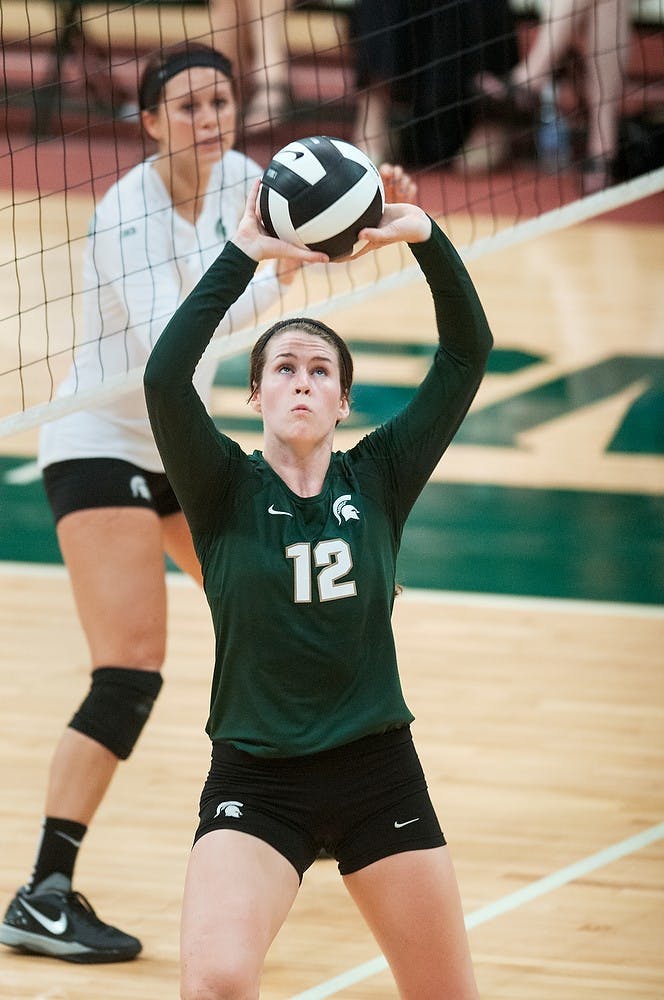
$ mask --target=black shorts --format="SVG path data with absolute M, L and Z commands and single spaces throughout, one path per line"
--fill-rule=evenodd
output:
M 148 471 L 126 461 L 114 458 L 82 458 L 53 463 L 43 469 L 43 479 L 47 497 L 56 522 L 69 513 L 84 509 L 108 507 L 142 507 L 152 509 L 161 517 L 178 512 L 181 508 L 165 474 Z
M 211 768 L 200 799 L 199 825 L 193 842 L 216 829 L 236 829 L 266 841 L 290 861 L 301 877 L 323 849 L 337 860 L 340 874 L 347 875 L 387 856 L 406 851 L 435 848 L 446 843 L 429 796 L 423 771 L 413 744 L 409 727 L 368 737 L 345 746 L 298 758 L 269 758 L 253 756 L 226 743 L 213 743 Z

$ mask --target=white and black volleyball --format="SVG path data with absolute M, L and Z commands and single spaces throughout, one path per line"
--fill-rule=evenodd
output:
M 364 152 L 349 142 L 324 136 L 316 136 L 292 141 L 276 153 L 263 174 L 258 203 L 263 225 L 269 234 L 290 243 L 325 253 L 332 259 L 348 255 L 360 249 L 363 243 L 356 238 L 363 228 L 377 226 L 384 211 L 384 190 L 379 172 Z

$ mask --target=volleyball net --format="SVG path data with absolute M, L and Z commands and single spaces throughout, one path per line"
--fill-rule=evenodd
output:
M 664 189 L 661 149 L 663 131 L 664 2 L 641 0 L 630 7 L 629 32 L 623 33 L 618 19 L 600 34 L 595 21 L 601 7 L 619 9 L 622 0 L 575 0 L 559 5 L 559 23 L 548 23 L 536 3 L 457 0 L 428 5 L 402 4 L 402 15 L 385 24 L 383 5 L 350 0 L 311 2 L 261 0 L 262 17 L 251 17 L 252 4 L 231 0 L 219 4 L 225 18 L 216 20 L 208 3 L 98 3 L 3 0 L 0 16 L 4 133 L 0 147 L 0 436 L 10 435 L 137 387 L 142 379 L 142 367 L 100 381 L 95 389 L 56 398 L 56 389 L 87 335 L 81 328 L 81 259 L 94 204 L 117 179 L 152 151 L 141 129 L 136 100 L 139 73 L 151 52 L 186 40 L 215 44 L 234 59 L 241 103 L 237 146 L 264 167 L 275 151 L 291 139 L 321 133 L 360 142 L 377 158 L 403 163 L 418 184 L 419 204 L 439 219 L 467 261 L 608 212 Z M 213 351 L 220 360 L 246 350 L 268 322 L 291 313 L 323 315 L 417 280 L 419 273 L 405 247 L 350 263 L 312 269 L 313 277 L 303 276 L 261 324 L 216 340 Z M 584 192 L 589 138 L 599 108 L 619 125 L 609 181 L 590 193 Z M 527 87 L 506 86 L 521 58 L 536 51 L 538 33 L 548 31 L 549 62 L 534 64 Z

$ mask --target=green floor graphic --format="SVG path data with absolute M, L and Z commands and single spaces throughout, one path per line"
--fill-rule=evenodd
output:
M 567 489 L 513 487 L 502 484 L 429 483 L 415 507 L 405 530 L 399 566 L 399 581 L 406 586 L 461 591 L 659 604 L 664 601 L 664 495 L 634 492 L 635 482 L 625 483 L 624 492 L 602 492 L 585 487 L 589 480 L 580 479 L 583 488 Z M 636 387 L 637 391 L 616 422 L 606 426 L 605 455 L 652 457 L 658 463 L 664 455 L 664 357 L 649 355 L 616 355 L 597 359 L 578 369 L 552 378 L 542 355 L 496 347 L 489 358 L 488 378 L 502 380 L 526 369 L 543 374 L 528 390 L 501 394 L 498 401 L 470 411 L 457 433 L 454 444 L 512 450 L 516 458 L 528 453 L 529 444 L 521 444 L 522 437 L 573 415 L 580 420 L 587 411 Z M 10 473 L 30 460 L 0 456 L 0 559 L 49 563 L 61 561 L 40 479 Z M 354 384 L 349 428 L 371 428 L 407 404 L 414 390 L 411 385 L 366 383 L 360 379 Z M 354 352 L 422 358 L 423 374 L 434 347 L 429 344 L 367 341 L 357 338 L 351 340 Z M 215 381 L 219 387 L 247 387 L 247 352 L 222 362 Z M 215 418 L 225 431 L 260 431 L 260 421 L 248 407 L 245 414 L 219 412 Z M 570 437 L 570 460 L 583 472 L 583 455 Z
M 664 455 L 664 358 L 650 355 L 614 355 L 558 377 L 545 377 L 533 387 L 525 391 L 507 395 L 498 402 L 470 411 L 455 436 L 455 443 L 481 445 L 489 447 L 517 447 L 519 435 L 606 401 L 632 386 L 640 386 L 639 393 L 613 432 L 607 444 L 607 453 Z M 386 384 L 367 384 L 358 379 L 353 384 L 351 413 L 346 428 L 369 428 L 382 423 L 407 404 L 414 392 L 414 386 Z M 540 363 L 545 359 L 533 354 L 495 348 L 489 358 L 487 373 L 496 377 L 507 376 Z M 358 355 L 371 348 L 385 355 L 432 357 L 433 351 L 431 345 L 395 343 L 389 345 L 360 341 L 351 341 L 353 349 Z M 246 353 L 224 361 L 219 367 L 215 383 L 219 387 L 246 388 L 248 364 Z M 230 433 L 241 430 L 261 431 L 260 418 L 248 413 L 241 416 L 219 415 L 219 426 Z
M 399 580 L 404 586 L 473 592 L 659 604 L 664 594 L 664 497 L 582 491 L 516 488 L 494 485 L 450 484 L 429 484 L 413 509 L 404 536 L 399 566 Z M 22 483 L 8 473 L 28 461 L 6 456 L 0 459 L 0 560 L 59 563 L 60 557 L 49 511 L 40 479 Z

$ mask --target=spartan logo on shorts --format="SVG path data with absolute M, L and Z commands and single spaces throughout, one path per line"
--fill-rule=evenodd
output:
M 149 501 L 152 500 L 152 495 L 144 477 L 140 475 L 134 475 L 129 482 L 131 493 L 134 498 L 142 498 Z
M 355 506 L 349 502 L 351 499 L 351 494 L 339 496 L 334 502 L 332 508 L 334 514 L 339 524 L 350 520 L 359 520 L 359 512 Z
M 225 801 L 218 804 L 214 819 L 215 819 L 221 816 L 232 818 L 240 818 L 242 815 L 242 811 L 243 803 L 236 801 Z

